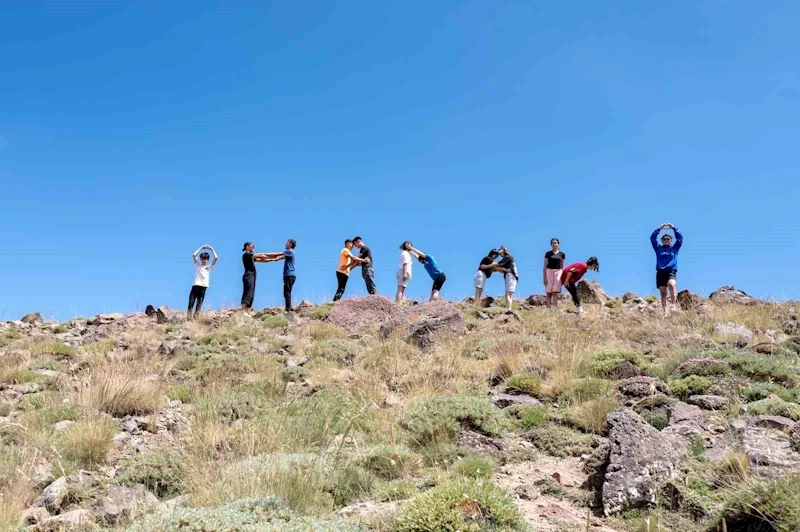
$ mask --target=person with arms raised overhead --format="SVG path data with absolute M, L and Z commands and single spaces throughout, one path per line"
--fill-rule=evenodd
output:
M 563 269 L 561 280 L 562 284 L 566 287 L 571 296 L 579 315 L 583 315 L 584 311 L 581 305 L 580 295 L 577 288 L 577 283 L 585 274 L 589 270 L 594 270 L 599 272 L 599 262 L 597 258 L 592 256 L 585 262 L 579 262 L 571 264 Z
M 518 281 L 518 270 L 516 265 L 514 256 L 510 254 L 509 249 L 505 246 L 500 246 L 499 252 L 501 259 L 498 264 L 497 271 L 502 272 L 504 276 L 505 292 L 505 299 L 508 311 L 512 310 L 513 295 L 515 292 Z
M 365 244 L 360 236 L 356 236 L 353 240 L 353 246 L 359 248 L 360 252 L 358 257 L 364 261 L 354 264 L 353 267 L 361 266 L 361 271 L 368 294 L 373 295 L 377 294 L 377 290 L 374 278 L 374 267 L 371 249 Z
M 552 238 L 550 242 L 551 250 L 547 251 L 544 257 L 543 276 L 543 281 L 546 293 L 546 309 L 557 308 L 559 297 L 561 293 L 561 277 L 565 262 L 565 255 L 560 249 L 560 242 L 558 238 Z
M 218 261 L 218 255 L 212 246 L 208 245 L 203 245 L 193 253 L 193 260 L 195 268 L 195 274 L 194 283 L 190 291 L 187 315 L 188 320 L 194 319 L 199 313 L 203 303 L 207 288 L 209 287 L 210 273 Z M 204 251 L 201 254 L 202 249 L 208 249 L 213 253 L 214 261 L 209 264 L 209 253 Z
M 446 276 L 439 266 L 435 259 L 432 255 L 424 253 L 409 245 L 408 250 L 407 251 L 416 257 L 424 267 L 427 272 L 433 281 L 431 293 L 429 301 L 433 302 L 438 299 L 440 290 L 446 280 Z
M 663 223 L 650 236 L 651 244 L 657 256 L 656 271 L 656 284 L 660 294 L 663 313 L 668 316 L 670 310 L 677 310 L 677 287 L 678 253 L 683 243 L 683 235 L 670 223 Z M 662 229 L 671 229 L 676 237 L 673 245 L 672 238 L 669 234 L 664 234 L 661 238 L 661 245 L 658 244 L 658 235 Z M 668 307 L 668 291 L 671 304 Z
M 282 252 L 274 252 L 259 254 L 263 258 L 257 262 L 268 262 L 284 260 L 283 273 L 283 294 L 285 302 L 285 312 L 292 312 L 292 290 L 296 280 L 295 259 L 295 255 L 294 250 L 297 242 L 293 239 L 288 239 L 285 244 L 285 250 Z
M 404 296 L 404 292 L 408 285 L 408 283 L 412 276 L 412 268 L 413 260 L 409 250 L 412 246 L 411 241 L 404 241 L 400 247 L 401 253 L 396 276 L 397 280 L 397 289 L 395 301 L 397 303 L 402 303 Z
M 495 249 L 493 249 L 480 261 L 478 270 L 474 276 L 475 296 L 475 305 L 481 306 L 480 305 L 482 294 L 485 284 L 488 279 L 498 266 L 495 260 L 499 255 L 499 252 Z
M 349 273 L 355 264 L 366 262 L 365 260 L 352 255 L 351 251 L 353 247 L 353 240 L 347 239 L 344 244 L 344 248 L 341 250 L 340 255 L 339 264 L 336 271 L 337 281 L 337 290 L 333 298 L 334 302 L 339 300 L 344 294 L 349 277 Z

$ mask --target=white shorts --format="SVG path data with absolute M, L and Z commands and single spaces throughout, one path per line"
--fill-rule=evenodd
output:
M 505 291 L 508 292 L 514 293 L 516 289 L 517 283 L 517 278 L 511 273 L 506 273 L 504 278 L 505 282 Z
M 474 277 L 474 285 L 476 289 L 483 289 L 485 285 L 487 278 L 484 272 L 479 270 Z
M 406 288 L 408 286 L 408 282 L 411 278 L 411 275 L 409 275 L 408 279 L 404 279 L 403 272 L 402 270 L 398 270 L 396 277 L 397 279 L 397 286 L 400 287 Z

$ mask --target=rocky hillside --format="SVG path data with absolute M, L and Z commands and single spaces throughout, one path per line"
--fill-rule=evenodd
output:
M 540 296 L 532 296 L 509 314 L 486 299 L 478 309 L 471 302 L 397 305 L 378 295 L 317 306 L 303 304 L 295 316 L 271 308 L 250 314 L 234 311 L 209 312 L 193 322 L 165 308 L 132 315 L 107 315 L 45 323 L 37 313 L 0 325 L 0 526 L 3 530 L 258 531 L 625 531 L 800 530 L 800 334 L 795 303 L 763 303 L 727 286 L 707 299 L 683 292 L 680 311 L 664 319 L 654 298 L 608 298 L 596 283 L 582 284 L 587 315 L 580 319 L 567 302 L 559 312 L 546 313 Z

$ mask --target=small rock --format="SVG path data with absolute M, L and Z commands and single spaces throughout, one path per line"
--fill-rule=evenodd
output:
M 506 445 L 501 442 L 479 433 L 470 430 L 462 429 L 455 437 L 456 443 L 477 452 L 484 452 L 490 454 L 495 454 L 506 449 Z
M 54 379 L 60 376 L 61 372 L 56 371 L 52 370 L 42 369 L 33 370 L 33 373 L 52 379 Z
M 539 307 L 546 306 L 546 296 L 543 294 L 534 294 L 530 296 L 524 301 L 530 306 Z
M 727 362 L 709 357 L 697 358 L 690 359 L 679 365 L 676 371 L 682 378 L 690 375 L 706 376 L 719 375 L 726 375 L 730 370 L 730 366 Z
M 172 323 L 175 318 L 175 312 L 170 309 L 166 305 L 162 305 L 157 309 L 156 313 L 157 323 L 160 324 Z
M 44 507 L 52 514 L 56 514 L 61 511 L 64 503 L 68 496 L 69 490 L 66 477 L 60 477 L 45 488 L 34 504 L 33 507 Z
M 518 405 L 541 406 L 541 402 L 529 395 L 523 394 L 516 395 L 503 393 L 491 397 L 492 402 L 499 408 L 502 409 L 506 408 L 512 405 Z
M 779 347 L 777 344 L 770 342 L 763 342 L 756 345 L 751 348 L 754 352 L 761 354 L 769 354 L 769 355 L 777 353 L 779 351 Z
M 115 526 L 132 521 L 141 515 L 146 515 L 159 506 L 159 500 L 142 485 L 132 488 L 111 485 L 106 494 L 96 500 L 93 508 L 99 519 L 111 526 Z
M 36 312 L 32 312 L 27 314 L 21 318 L 21 322 L 26 324 L 33 325 L 39 324 L 43 323 L 43 319 L 40 313 Z
M 644 375 L 644 372 L 636 365 L 628 361 L 623 361 L 615 367 L 609 372 L 609 377 L 614 380 L 619 380 L 637 377 Z
M 514 492 L 516 496 L 522 500 L 533 501 L 537 500 L 541 496 L 537 488 L 533 486 L 527 485 L 520 485 L 515 488 Z
M 147 305 L 145 310 L 144 312 L 147 317 L 151 317 L 157 314 L 157 312 L 153 305 Z
M 182 354 L 185 350 L 182 344 L 172 341 L 167 340 L 167 341 L 162 342 L 158 349 L 158 354 L 165 357 L 169 358 L 173 358 Z
M 114 437 L 112 441 L 116 444 L 118 445 L 122 445 L 126 443 L 131 440 L 132 437 L 130 433 L 126 432 L 121 432 L 114 436 Z
M 32 382 L 31 383 L 27 383 L 11 385 L 9 388 L 15 392 L 21 395 L 26 395 L 36 393 L 42 390 L 44 388 L 40 383 Z
M 403 406 L 404 402 L 403 398 L 399 395 L 392 392 L 386 394 L 383 400 L 383 405 L 386 407 L 394 407 Z
M 638 299 L 638 297 L 635 293 L 631 292 L 626 292 L 623 296 L 622 298 L 623 304 L 632 302 L 637 299 Z
M 130 434 L 138 434 L 141 432 L 139 428 L 139 424 L 129 415 L 124 417 L 121 426 L 122 430 Z
M 32 507 L 23 511 L 21 516 L 20 525 L 22 527 L 32 526 L 43 522 L 51 516 L 45 507 Z
M 59 523 L 75 526 L 81 526 L 85 527 L 93 524 L 90 510 L 84 509 L 76 509 L 47 519 L 43 524 L 53 526 Z M 58 527 L 56 530 L 60 530 Z
M 700 434 L 704 431 L 702 427 L 703 421 L 703 412 L 698 406 L 692 405 L 682 402 L 676 402 L 668 407 L 669 425 L 661 432 L 668 433 L 673 433 L 682 435 L 693 434 Z
M 490 318 L 490 317 L 487 313 L 480 311 L 477 312 L 477 317 L 480 319 L 485 320 L 489 320 Z
M 311 360 L 309 356 L 302 355 L 304 356 L 291 356 L 287 358 L 285 363 L 287 367 L 300 367 L 306 364 Z
M 70 426 L 75 424 L 75 422 L 70 420 L 63 420 L 52 425 L 51 427 L 54 431 L 59 432 L 65 430 Z
M 661 393 L 666 393 L 667 389 L 667 385 L 659 379 L 652 377 L 642 376 L 638 376 L 625 379 L 618 384 L 621 393 L 629 397 L 643 397 L 652 396 Z
M 377 518 L 384 520 L 393 516 L 397 513 L 397 502 L 359 502 L 341 509 L 336 513 L 343 518 L 357 518 L 368 521 Z
M 723 337 L 723 340 L 730 340 L 735 343 L 743 342 L 746 346 L 746 342 L 752 340 L 755 335 L 754 332 L 748 329 L 742 325 L 731 322 L 720 322 L 714 324 L 713 329 L 714 333 Z
M 692 293 L 688 290 L 683 290 L 678 293 L 677 298 L 679 304 L 682 310 L 687 311 L 693 310 L 697 308 L 701 303 L 701 298 L 697 295 Z
M 688 403 L 699 407 L 706 410 L 718 410 L 729 404 L 729 400 L 725 397 L 714 395 L 695 395 L 688 398 Z

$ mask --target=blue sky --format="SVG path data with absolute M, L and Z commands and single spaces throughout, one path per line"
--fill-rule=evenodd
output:
M 435 257 L 448 275 L 444 297 L 467 297 L 476 265 L 488 249 L 504 242 L 517 257 L 521 275 L 518 295 L 541 292 L 541 263 L 551 235 L 560 237 L 568 262 L 598 255 L 602 268 L 596 277 L 610 293 L 654 293 L 654 256 L 647 237 L 660 222 L 674 222 L 685 234 L 678 285 L 703 294 L 729 283 L 756 295 L 798 299 L 798 134 L 800 130 L 800 73 L 796 29 L 800 6 L 792 2 L 570 2 L 405 2 L 47 2 L 0 6 L 0 220 L 4 252 L 0 264 L 0 319 L 13 319 L 32 309 L 62 319 L 108 311 L 134 311 L 148 304 L 184 307 L 193 276 L 191 251 L 208 241 L 221 255 L 206 301 L 212 306 L 237 304 L 241 293 L 241 243 L 252 239 L 260 251 L 280 250 L 287 237 L 298 240 L 296 299 L 329 300 L 336 290 L 335 267 L 343 239 L 360 234 L 373 249 L 380 292 L 392 295 L 399 243 L 406 238 Z M 281 266 L 260 265 L 257 307 L 281 304 Z M 419 267 L 407 293 L 420 299 L 430 291 L 430 281 Z M 345 296 L 364 294 L 363 280 L 356 275 Z M 488 292 L 501 294 L 501 280 L 491 278 Z

